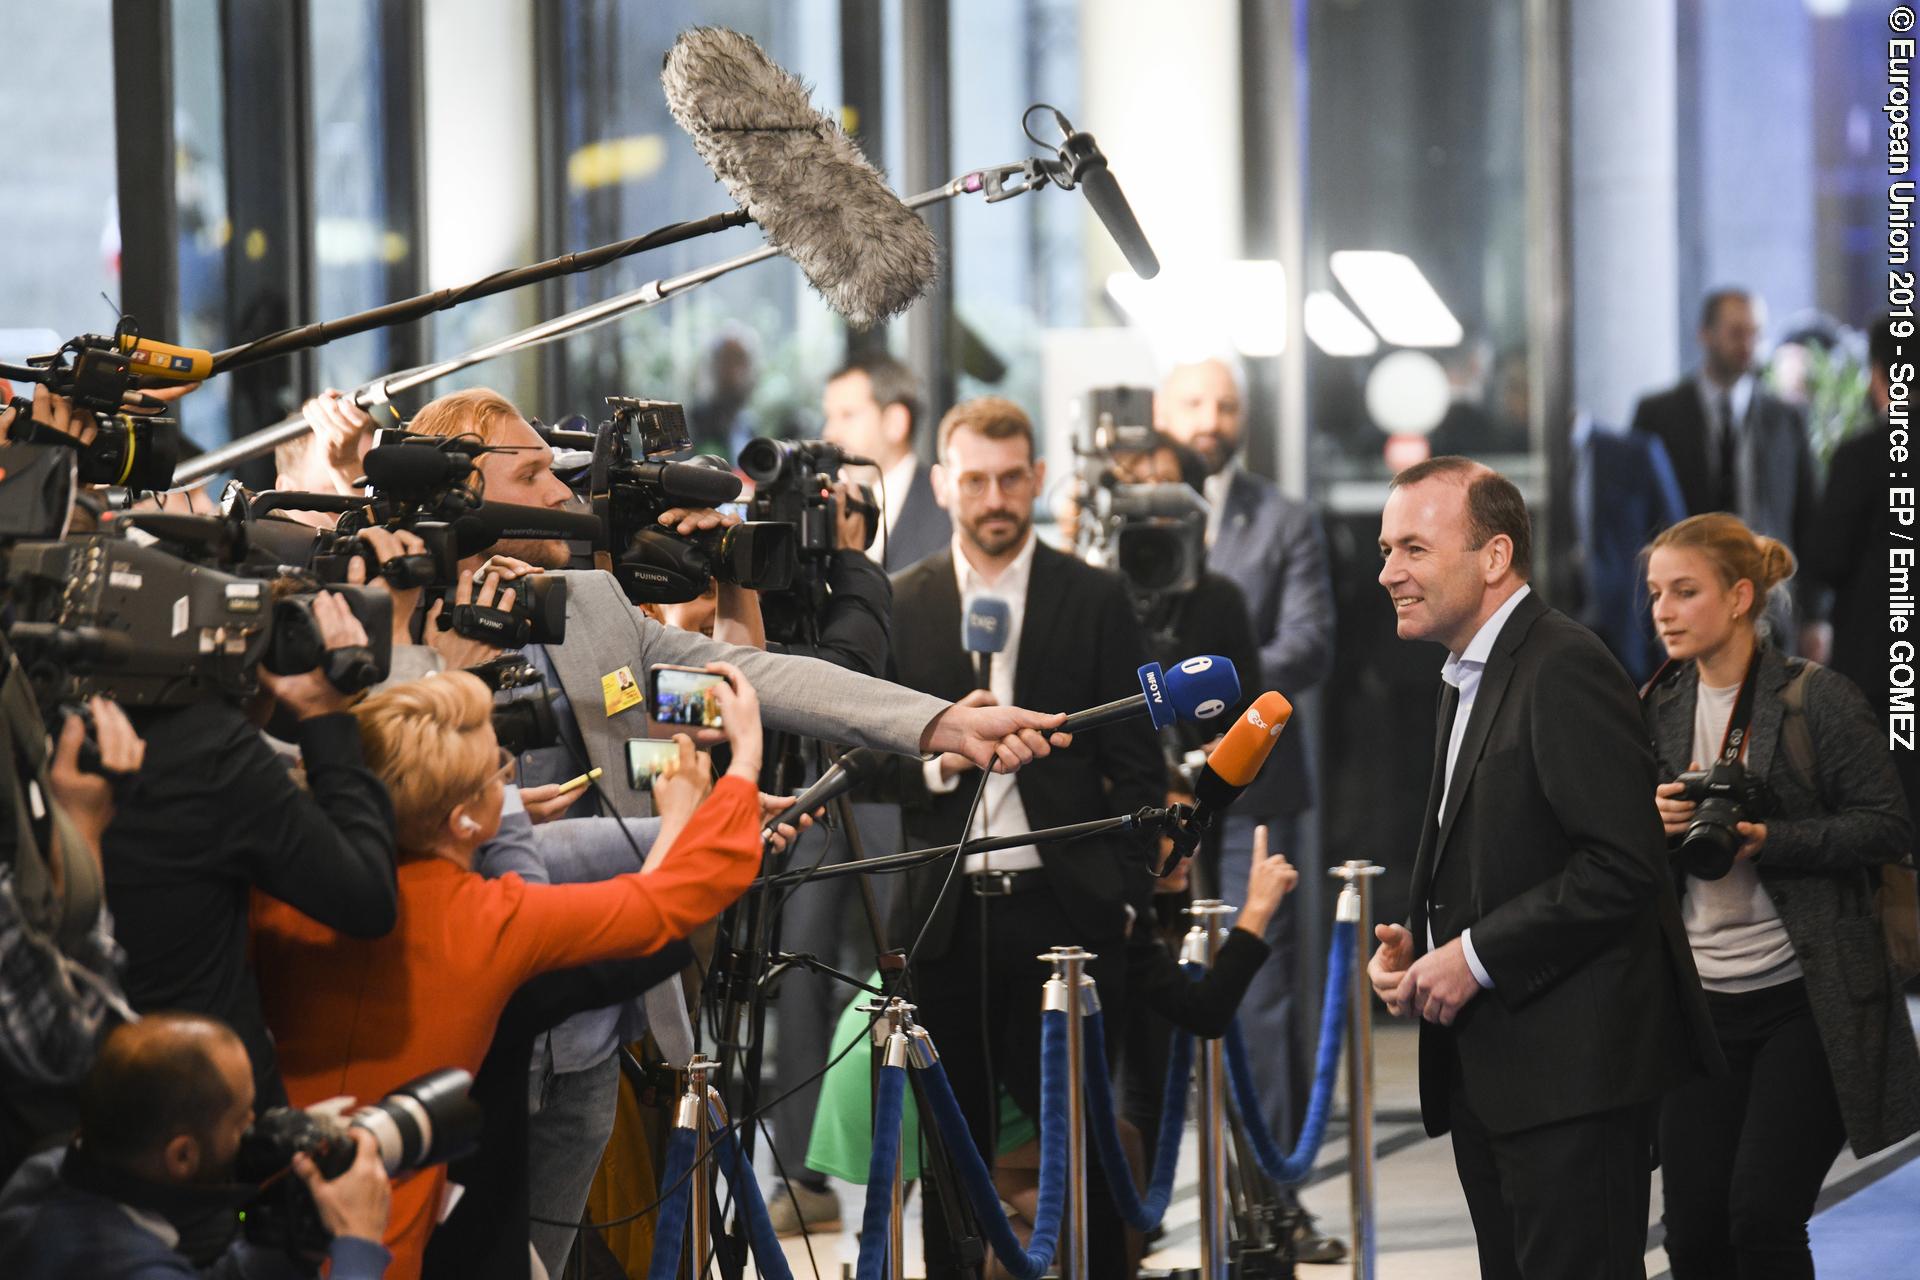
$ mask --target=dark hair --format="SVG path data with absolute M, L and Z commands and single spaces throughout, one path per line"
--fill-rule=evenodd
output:
M 919 380 L 910 367 L 891 356 L 883 353 L 855 357 L 829 375 L 827 382 L 833 382 L 854 374 L 864 374 L 868 379 L 873 398 L 881 409 L 897 404 L 905 408 L 909 416 L 909 442 L 917 430 L 922 414 L 922 402 Z
M 1735 286 L 1726 286 L 1712 290 L 1705 295 L 1702 302 L 1698 328 L 1703 329 L 1710 328 L 1716 323 L 1721 306 L 1726 302 L 1735 299 L 1751 301 L 1752 295 L 1751 291 L 1743 287 Z
M 1434 478 L 1466 478 L 1469 549 L 1480 550 L 1496 535 L 1505 534 L 1512 543 L 1511 565 L 1519 579 L 1530 579 L 1531 557 L 1531 523 L 1525 502 L 1516 486 L 1507 477 L 1466 457 L 1445 454 L 1409 467 L 1394 476 L 1389 488 L 1403 488 Z
M 1868 357 L 1869 372 L 1878 372 L 1882 378 L 1890 383 L 1892 378 L 1891 371 L 1899 344 L 1893 331 L 1891 315 L 1883 313 L 1874 319 L 1869 328 Z
M 114 1029 L 106 1038 L 78 1093 L 80 1131 L 91 1154 L 108 1163 L 126 1163 L 153 1155 L 175 1137 L 186 1133 L 204 1142 L 235 1100 L 213 1057 L 213 1046 L 224 1042 L 240 1048 L 239 1038 L 221 1022 L 192 1014 L 159 1012 Z
M 944 462 L 951 437 L 959 430 L 970 430 L 988 439 L 1020 438 L 1026 441 L 1031 459 L 1037 455 L 1032 424 L 1024 410 L 1012 400 L 995 396 L 981 396 L 955 404 L 943 417 L 938 428 L 938 456 Z

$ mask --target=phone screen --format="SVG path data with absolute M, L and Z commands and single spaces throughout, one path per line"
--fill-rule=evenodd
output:
M 630 739 L 625 743 L 630 785 L 635 790 L 648 790 L 655 778 L 678 753 L 678 744 L 671 740 Z
M 722 728 L 722 719 L 715 688 L 725 682 L 725 677 L 714 673 L 657 665 L 649 669 L 649 694 L 651 719 L 660 724 L 706 728 Z

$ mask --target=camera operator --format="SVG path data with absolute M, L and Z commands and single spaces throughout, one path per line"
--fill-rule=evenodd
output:
M 1863 1158 L 1920 1130 L 1920 1057 L 1873 903 L 1879 867 L 1907 856 L 1914 834 L 1889 752 L 1857 687 L 1821 665 L 1784 655 L 1757 627 L 1770 597 L 1795 571 L 1791 552 L 1728 513 L 1688 518 L 1654 538 L 1645 559 L 1652 618 L 1670 659 L 1642 699 L 1664 778 L 1655 795 L 1674 860 L 1686 931 L 1730 1077 L 1697 1078 L 1666 1095 L 1659 1115 L 1667 1248 L 1676 1280 L 1716 1275 L 1811 1275 L 1806 1226 L 1825 1176 L 1845 1141 Z
M 69 1148 L 36 1156 L 0 1192 L 0 1273 L 39 1280 L 154 1280 L 197 1276 L 258 1280 L 317 1275 L 317 1265 L 301 1265 L 279 1250 L 267 1251 L 233 1239 L 237 1209 L 253 1188 L 234 1184 L 234 1160 L 254 1109 L 253 1070 L 245 1046 L 230 1029 L 211 1019 L 181 1014 L 156 1014 L 110 1032 L 81 1089 L 80 1134 Z M 304 1153 L 293 1163 L 332 1238 L 326 1256 L 332 1280 L 379 1280 L 389 1259 L 380 1239 L 388 1219 L 389 1182 L 372 1135 L 356 1129 L 357 1157 L 345 1173 L 327 1180 Z
M 394 796 L 400 850 L 400 926 L 376 942 L 347 939 L 281 903 L 256 899 L 255 940 L 264 998 L 292 1098 L 305 1105 L 342 1092 L 370 1095 L 431 1067 L 479 1068 L 504 1005 L 527 979 L 551 970 L 648 953 L 710 919 L 737 897 L 759 866 L 762 809 L 756 783 L 760 762 L 760 723 L 755 692 L 736 668 L 715 666 L 729 681 L 717 690 L 733 762 L 657 868 L 587 884 L 530 885 L 513 876 L 487 881 L 472 871 L 475 854 L 500 831 L 505 791 L 514 763 L 493 735 L 491 696 L 477 677 L 456 672 L 384 690 L 354 708 L 369 759 Z M 446 1177 L 437 1169 L 401 1186 L 389 1235 L 396 1277 L 416 1276 Z
M 377 937 L 392 929 L 396 913 L 394 817 L 387 791 L 366 765 L 348 702 L 319 669 L 285 677 L 260 669 L 260 692 L 245 706 L 219 699 L 131 713 L 150 747 L 103 839 L 107 894 L 128 959 L 127 994 L 135 1009 L 183 1009 L 219 1018 L 237 1032 L 253 1060 L 257 1095 L 269 1106 L 286 1100 L 246 956 L 248 891 L 254 887 L 352 936 Z M 366 644 L 365 632 L 342 597 L 322 592 L 312 606 L 327 650 Z M 305 785 L 260 731 L 274 711 L 292 720 Z
M 139 770 L 145 746 L 117 704 L 96 696 L 88 701 L 100 772 L 82 771 L 79 758 L 88 733 L 78 715 L 66 715 L 50 759 L 46 755 L 47 735 L 16 660 L 0 639 L 0 668 L 6 682 L 0 756 L 11 757 L 0 813 L 0 1182 L 46 1143 L 62 1141 L 78 1121 L 71 1090 L 92 1063 L 96 1042 L 108 1024 L 135 1018 L 120 989 L 121 954 L 102 892 L 99 867 L 100 837 L 114 813 L 110 778 L 124 778 Z

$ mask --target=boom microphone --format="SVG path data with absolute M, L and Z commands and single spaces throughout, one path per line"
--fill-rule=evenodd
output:
M 805 83 L 773 63 L 752 39 L 731 30 L 709 27 L 684 31 L 666 57 L 661 78 L 668 107 L 703 159 L 780 252 L 793 259 L 830 306 L 858 328 L 867 328 L 904 311 L 927 290 L 937 271 L 937 250 L 931 229 L 902 203 L 837 124 L 811 104 Z
M 1212 752 L 1195 783 L 1195 811 L 1192 824 L 1201 831 L 1209 827 L 1214 816 L 1227 807 L 1251 784 L 1271 754 L 1292 713 L 1292 704 L 1278 692 L 1271 691 L 1261 694 L 1226 733 Z
M 1164 672 L 1158 664 L 1149 662 L 1137 670 L 1143 692 L 1104 705 L 1071 714 L 1055 732 L 1076 733 L 1147 713 L 1151 716 L 1155 729 L 1163 729 L 1177 720 L 1203 722 L 1219 716 L 1240 697 L 1240 684 L 1232 661 L 1220 656 L 1195 656 Z
M 1052 107 L 1046 107 L 1054 116 L 1064 136 L 1058 150 L 1059 161 L 1065 172 L 1065 186 L 1081 186 L 1094 211 L 1139 278 L 1150 279 L 1158 275 L 1160 264 L 1097 144 L 1091 134 L 1077 131 L 1062 113 Z
M 797 796 L 794 804 L 763 831 L 763 837 L 770 836 L 775 825 L 784 820 L 784 813 L 799 815 L 810 813 L 839 798 L 874 775 L 884 760 L 884 753 L 868 748 L 859 748 L 847 752 L 817 780 Z

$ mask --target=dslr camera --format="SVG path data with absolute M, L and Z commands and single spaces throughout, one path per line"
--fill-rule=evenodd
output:
M 236 1159 L 235 1181 L 262 1187 L 241 1214 L 246 1238 L 257 1245 L 285 1248 L 292 1255 L 324 1253 L 330 1239 L 305 1184 L 287 1172 L 295 1154 L 305 1153 L 329 1181 L 345 1173 L 358 1155 L 351 1129 L 363 1129 L 373 1135 L 389 1177 L 464 1157 L 478 1146 L 482 1109 L 467 1094 L 473 1081 L 465 1070 L 442 1068 L 408 1082 L 375 1103 L 344 1114 L 323 1106 L 307 1110 L 279 1107 L 261 1113 L 243 1137 Z
M 755 486 L 749 510 L 751 520 L 789 525 L 794 529 L 798 561 L 795 580 L 787 589 L 762 592 L 761 605 L 769 637 L 784 644 L 796 641 L 825 607 L 828 598 L 827 563 L 837 548 L 838 501 L 832 489 L 843 465 L 871 465 L 867 459 L 851 456 L 825 440 L 782 440 L 760 436 L 746 443 L 738 458 L 739 469 Z M 870 488 L 860 485 L 856 506 L 867 519 L 863 551 L 872 545 L 880 523 L 880 511 Z
M 676 403 L 609 396 L 612 416 L 591 433 L 550 429 L 544 434 L 552 445 L 592 451 L 584 483 L 593 513 L 603 525 L 609 567 L 632 603 L 678 603 L 699 598 L 715 580 L 761 591 L 780 590 L 790 584 L 798 560 L 793 526 L 760 520 L 686 536 L 658 524 L 659 515 L 675 507 L 712 508 L 737 500 L 742 485 L 721 460 L 681 462 L 666 459 L 691 447 L 684 410 Z
M 1771 808 L 1771 793 L 1762 780 L 1749 776 L 1741 761 L 1717 762 L 1708 769 L 1683 772 L 1674 780 L 1684 785 L 1680 798 L 1693 801 L 1697 807 L 1675 855 L 1684 872 L 1702 880 L 1717 880 L 1729 874 L 1741 841 L 1736 824 L 1764 818 Z

